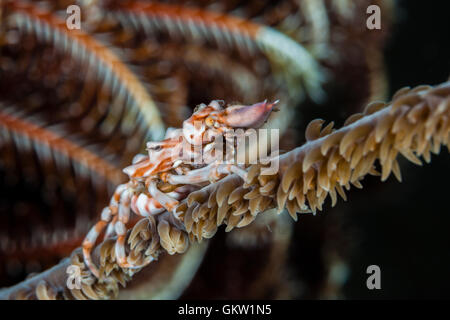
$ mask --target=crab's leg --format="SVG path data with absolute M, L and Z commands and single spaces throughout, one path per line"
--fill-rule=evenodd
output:
M 184 175 L 167 174 L 164 179 L 169 183 L 174 185 L 183 184 L 197 184 L 208 181 L 211 174 L 214 172 L 212 171 L 214 164 L 212 164 L 202 168 L 190 171 Z
M 110 206 L 117 206 L 121 197 L 123 192 L 127 189 L 127 184 L 125 183 L 118 186 L 117 187 L 110 201 Z
M 168 211 L 171 212 L 178 206 L 179 203 L 180 202 L 161 191 L 157 188 L 157 181 L 156 179 L 152 179 L 148 181 L 148 190 L 151 196 L 162 206 Z
M 151 215 L 155 215 L 164 211 L 164 207 L 156 200 L 154 198 L 150 197 L 143 193 L 138 194 L 140 195 L 134 195 L 131 200 L 131 208 L 133 212 L 143 217 L 147 217 Z
M 233 173 L 239 175 L 245 182 L 247 178 L 247 171 L 240 167 L 236 165 L 224 165 L 223 167 L 219 168 L 218 169 L 219 173 L 228 174 L 229 174 Z
M 111 222 L 108 225 L 105 235 L 104 239 L 110 238 L 114 233 L 115 229 L 115 225 L 118 219 L 117 215 L 118 211 L 118 204 L 122 194 L 127 188 L 127 184 L 120 184 L 116 189 L 112 197 L 111 198 L 109 208 L 111 209 L 111 213 L 113 217 Z
M 101 216 L 101 220 L 94 225 L 88 233 L 82 244 L 83 253 L 84 259 L 86 265 L 94 275 L 98 278 L 99 274 L 98 268 L 93 263 L 91 255 L 92 250 L 99 235 L 103 230 L 108 223 L 110 223 L 111 217 L 117 213 L 117 205 L 122 193 L 126 190 L 126 184 L 121 184 L 116 188 L 112 197 L 111 198 L 109 207 L 105 207 L 102 212 Z
M 202 168 L 190 171 L 190 172 L 184 175 L 180 175 L 166 174 L 166 181 L 170 183 L 175 185 L 180 184 L 198 184 L 204 182 L 212 181 L 216 181 L 220 178 L 222 174 L 236 173 L 244 179 L 246 179 L 246 171 L 236 165 L 228 164 L 217 164 L 214 163 Z
M 94 275 L 98 278 L 99 276 L 99 270 L 95 265 L 92 260 L 91 253 L 92 249 L 95 244 L 98 237 L 104 229 L 106 225 L 110 222 L 112 216 L 111 211 L 109 207 L 105 207 L 101 214 L 101 220 L 96 223 L 90 230 L 86 236 L 82 244 L 82 248 L 84 257 L 85 264 Z
M 113 236 L 115 231 L 115 225 L 118 219 L 117 212 L 117 207 L 113 207 L 115 210 L 115 214 L 113 214 L 113 216 L 112 220 L 108 225 L 105 233 L 105 237 L 103 238 L 107 239 Z
M 115 224 L 115 231 L 118 237 L 115 246 L 115 253 L 117 262 L 120 267 L 125 268 L 129 268 L 134 266 L 127 263 L 127 258 L 125 252 L 125 240 L 127 231 L 126 226 L 129 220 L 130 216 L 131 191 L 127 189 L 121 195 L 119 204 L 118 209 L 118 220 Z

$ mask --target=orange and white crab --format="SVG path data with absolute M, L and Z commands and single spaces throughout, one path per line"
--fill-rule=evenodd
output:
M 224 107 L 224 102 L 219 100 L 213 100 L 208 105 L 202 104 L 197 107 L 191 117 L 183 122 L 183 127 L 179 129 L 168 128 L 165 139 L 159 142 L 147 142 L 148 155 L 139 154 L 134 157 L 132 164 L 123 170 L 129 177 L 129 181 L 117 187 L 108 206 L 103 209 L 100 220 L 91 228 L 82 244 L 85 263 L 95 276 L 99 278 L 99 270 L 92 261 L 91 252 L 100 234 L 107 227 L 104 239 L 117 235 L 115 250 L 117 262 L 122 268 L 137 268 L 142 266 L 133 264 L 127 261 L 125 250 L 125 240 L 131 212 L 144 217 L 160 214 L 166 210 L 178 218 L 175 211 L 179 201 L 201 186 L 218 180 L 230 173 L 235 173 L 244 177 L 246 173 L 242 165 L 219 162 L 216 157 L 208 155 L 207 151 L 214 147 L 215 138 L 222 135 L 227 139 L 227 133 L 236 128 L 258 128 L 267 120 L 277 102 L 272 103 L 262 102 L 251 105 L 235 105 Z

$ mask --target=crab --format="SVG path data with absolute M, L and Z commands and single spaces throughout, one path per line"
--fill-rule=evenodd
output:
M 123 268 L 139 268 L 143 266 L 128 262 L 125 251 L 125 243 L 128 222 L 132 213 L 144 217 L 157 215 L 165 211 L 172 213 L 178 219 L 176 208 L 181 200 L 194 190 L 200 187 L 219 180 L 227 174 L 234 173 L 244 178 L 246 174 L 242 164 L 233 163 L 234 152 L 226 153 L 225 163 L 214 151 L 218 151 L 217 137 L 225 137 L 227 144 L 234 144 L 231 132 L 237 128 L 259 128 L 267 120 L 278 101 L 271 103 L 266 101 L 250 105 L 233 105 L 226 107 L 224 102 L 220 100 L 213 100 L 207 105 L 202 103 L 196 107 L 191 117 L 183 122 L 183 127 L 178 129 L 171 128 L 167 129 L 164 140 L 157 142 L 147 142 L 148 155 L 139 154 L 134 157 L 130 166 L 126 167 L 123 171 L 129 178 L 128 182 L 120 185 L 116 188 L 110 200 L 109 205 L 102 210 L 101 218 L 88 232 L 82 244 L 84 259 L 85 264 L 98 279 L 100 275 L 99 270 L 92 260 L 91 255 L 92 250 L 100 234 L 106 229 L 104 239 L 117 235 L 115 246 L 115 255 L 119 266 Z

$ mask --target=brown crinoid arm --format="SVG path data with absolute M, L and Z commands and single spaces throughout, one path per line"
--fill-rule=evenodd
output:
M 168 253 L 185 253 L 189 238 L 191 242 L 213 237 L 219 225 L 226 224 L 226 231 L 248 225 L 262 212 L 276 208 L 280 213 L 285 207 L 296 221 L 298 212 L 315 212 L 321 208 L 329 193 L 333 206 L 337 200 L 337 194 L 346 199 L 344 188 L 349 189 L 351 184 L 361 188 L 360 181 L 368 174 L 377 175 L 376 159 L 381 170 L 381 178 L 385 181 L 392 171 L 396 177 L 401 179 L 397 156 L 401 154 L 410 161 L 420 165 L 419 156 L 430 162 L 430 153 L 439 153 L 441 145 L 450 146 L 450 81 L 436 87 L 420 86 L 413 89 L 405 88 L 399 91 L 389 104 L 376 102 L 368 105 L 363 113 L 351 116 L 341 129 L 336 130 L 329 125 L 322 128 L 322 120 L 314 120 L 308 127 L 306 133 L 307 141 L 304 145 L 282 155 L 279 159 L 279 171 L 272 175 L 261 175 L 261 165 L 249 166 L 246 182 L 236 175 L 231 175 L 218 182 L 192 193 L 179 206 L 178 213 L 182 223 L 167 212 L 155 217 L 141 219 L 128 234 L 126 251 L 130 259 L 140 262 L 153 260 Z M 102 276 L 99 280 L 91 276 L 82 262 L 80 252 L 76 251 L 59 265 L 16 286 L 0 291 L 0 298 L 74 298 L 79 299 L 116 297 L 120 284 L 125 285 L 139 269 L 120 269 L 115 261 L 113 246 L 114 240 L 109 238 L 96 248 L 94 257 L 100 263 Z M 82 273 L 81 289 L 70 289 L 66 286 L 67 276 L 62 273 L 71 264 L 78 266 Z
M 82 30 L 69 30 L 64 20 L 57 15 L 34 4 L 26 2 L 7 2 L 5 7 L 8 13 L 8 21 L 10 26 L 16 27 L 23 33 L 37 36 L 40 42 L 49 44 L 63 52 L 69 53 L 72 58 L 92 68 L 101 82 L 113 92 L 118 92 L 118 96 L 126 97 L 125 103 L 127 108 L 125 117 L 128 121 L 122 126 L 129 127 L 138 124 L 139 131 L 144 131 L 145 137 L 159 139 L 164 135 L 164 126 L 155 103 L 145 87 L 136 74 L 124 63 L 122 58 L 109 47 Z
M 66 158 L 66 162 L 73 161 L 75 170 L 81 175 L 83 174 L 92 179 L 94 183 L 99 184 L 100 181 L 105 181 L 112 184 L 119 184 L 123 179 L 123 174 L 120 169 L 115 166 L 88 149 L 65 138 L 66 132 L 58 133 L 47 128 L 42 125 L 36 116 L 34 120 L 21 118 L 17 107 L 7 107 L 0 103 L 0 125 L 5 135 L 5 142 L 9 136 L 8 142 L 11 140 L 21 141 L 21 143 L 17 143 L 17 148 L 21 151 L 28 151 L 33 149 L 37 152 L 39 157 L 44 161 L 51 159 L 53 154 L 58 154 L 53 156 L 62 162 L 61 158 Z

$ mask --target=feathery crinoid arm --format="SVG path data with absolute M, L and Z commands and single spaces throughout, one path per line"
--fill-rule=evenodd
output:
M 272 28 L 231 14 L 217 12 L 197 7 L 189 7 L 172 4 L 154 3 L 139 1 L 131 1 L 120 5 L 114 4 L 106 8 L 125 26 L 129 25 L 138 30 L 142 30 L 149 35 L 162 33 L 177 41 L 181 39 L 193 43 L 214 45 L 220 51 L 230 50 L 240 56 L 249 58 L 248 64 L 254 64 L 257 52 L 270 62 L 272 75 L 277 80 L 270 85 L 277 86 L 282 83 L 281 88 L 286 91 L 280 105 L 280 112 L 273 115 L 268 123 L 270 127 L 285 130 L 293 118 L 292 114 L 294 107 L 304 98 L 305 93 L 317 101 L 323 100 L 324 96 L 322 86 L 325 79 L 323 69 L 310 53 L 300 44 L 283 33 Z
M 22 152 L 35 151 L 42 162 L 54 159 L 58 162 L 58 167 L 73 166 L 76 175 L 83 176 L 92 180 L 93 183 L 98 184 L 102 182 L 111 185 L 117 185 L 123 180 L 124 176 L 120 169 L 86 148 L 82 147 L 82 143 L 77 144 L 68 139 L 64 132 L 58 133 L 57 130 L 53 130 L 43 127 L 37 117 L 22 118 L 20 110 L 16 107 L 7 107 L 0 103 L 0 127 L 2 131 L 2 145 L 4 146 L 9 143 L 13 144 Z
M 50 43 L 68 53 L 74 58 L 96 71 L 95 73 L 105 86 L 120 96 L 124 96 L 127 107 L 128 123 L 123 125 L 137 125 L 140 131 L 144 132 L 145 138 L 160 139 L 164 133 L 164 127 L 158 110 L 152 98 L 136 75 L 122 61 L 111 49 L 81 30 L 69 30 L 64 21 L 54 14 L 31 3 L 17 2 L 8 2 L 7 5 L 9 21 L 23 32 L 36 35 L 41 41 Z
M 241 50 L 251 52 L 258 48 L 270 57 L 272 62 L 284 66 L 283 71 L 292 76 L 302 75 L 302 81 L 309 95 L 319 100 L 323 94 L 321 87 L 323 75 L 318 64 L 305 48 L 284 34 L 272 28 L 235 16 L 197 8 L 191 8 L 168 4 L 138 1 L 131 1 L 117 7 L 111 6 L 110 10 L 116 13 L 119 19 L 131 21 L 136 28 L 142 28 L 149 33 L 156 29 L 164 29 L 173 34 L 175 33 L 182 37 L 186 36 L 195 41 L 206 39 L 218 43 L 219 47 L 226 46 L 236 47 Z M 299 91 L 297 86 L 297 95 Z
M 430 162 L 430 153 L 439 153 L 441 145 L 450 146 L 450 82 L 435 87 L 421 86 L 412 89 L 406 88 L 399 91 L 388 104 L 378 102 L 369 104 L 363 113 L 351 116 L 341 129 L 333 129 L 331 124 L 322 128 L 323 120 L 312 120 L 306 131 L 307 143 L 280 156 L 278 174 L 262 175 L 260 164 L 248 167 L 246 180 L 233 174 L 190 194 L 178 207 L 177 218 L 168 212 L 155 217 L 143 218 L 128 232 L 126 251 L 132 261 L 144 261 L 165 253 L 183 253 L 190 242 L 213 237 L 219 226 L 225 224 L 227 231 L 248 225 L 262 212 L 275 208 L 280 212 L 286 207 L 295 221 L 299 212 L 315 212 L 321 208 L 329 193 L 333 206 L 337 200 L 337 194 L 346 199 L 344 188 L 349 189 L 351 184 L 361 188 L 361 180 L 368 174 L 379 175 L 374 166 L 377 159 L 381 168 L 381 177 L 384 182 L 392 171 L 400 181 L 400 170 L 397 160 L 399 154 L 417 164 L 421 164 L 419 156 Z M 94 257 L 99 260 L 103 277 L 99 279 L 91 276 L 82 262 L 80 250 L 76 251 L 59 265 L 14 287 L 0 291 L 1 298 L 113 298 L 117 293 L 119 283 L 125 285 L 139 269 L 121 269 L 117 265 L 113 248 L 114 239 L 107 239 L 94 250 Z M 68 290 L 60 271 L 71 263 L 80 267 L 84 276 L 82 290 Z

